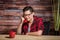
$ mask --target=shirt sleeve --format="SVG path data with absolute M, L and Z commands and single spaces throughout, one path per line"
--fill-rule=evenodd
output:
M 44 30 L 44 28 L 43 19 L 41 18 L 39 18 L 38 26 L 38 30 Z

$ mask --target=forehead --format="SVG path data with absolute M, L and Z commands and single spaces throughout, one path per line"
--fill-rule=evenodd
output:
M 29 10 L 28 10 L 23 13 L 25 14 L 29 14 L 33 13 Z

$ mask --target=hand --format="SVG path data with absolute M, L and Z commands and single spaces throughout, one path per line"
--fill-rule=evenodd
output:
M 26 33 L 26 35 L 29 35 L 29 33 Z
M 24 20 L 24 17 L 21 17 L 21 22 L 25 21 Z
M 23 17 L 21 17 L 21 22 L 25 22 L 23 23 L 29 22 Z

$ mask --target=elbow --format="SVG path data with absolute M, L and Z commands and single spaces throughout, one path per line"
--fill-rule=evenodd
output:
M 39 30 L 37 34 L 40 36 L 42 35 L 43 31 L 41 30 Z
M 43 34 L 39 33 L 36 35 L 40 36 Z

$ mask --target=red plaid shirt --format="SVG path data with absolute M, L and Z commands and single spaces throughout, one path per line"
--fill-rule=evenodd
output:
M 42 21 L 44 20 L 41 18 L 37 18 L 39 17 L 34 16 L 34 20 L 30 28 L 30 32 L 35 32 L 39 30 L 44 30 L 44 26 Z M 28 23 L 26 22 L 27 23 L 23 23 L 22 28 L 21 34 L 26 34 L 28 31 Z

